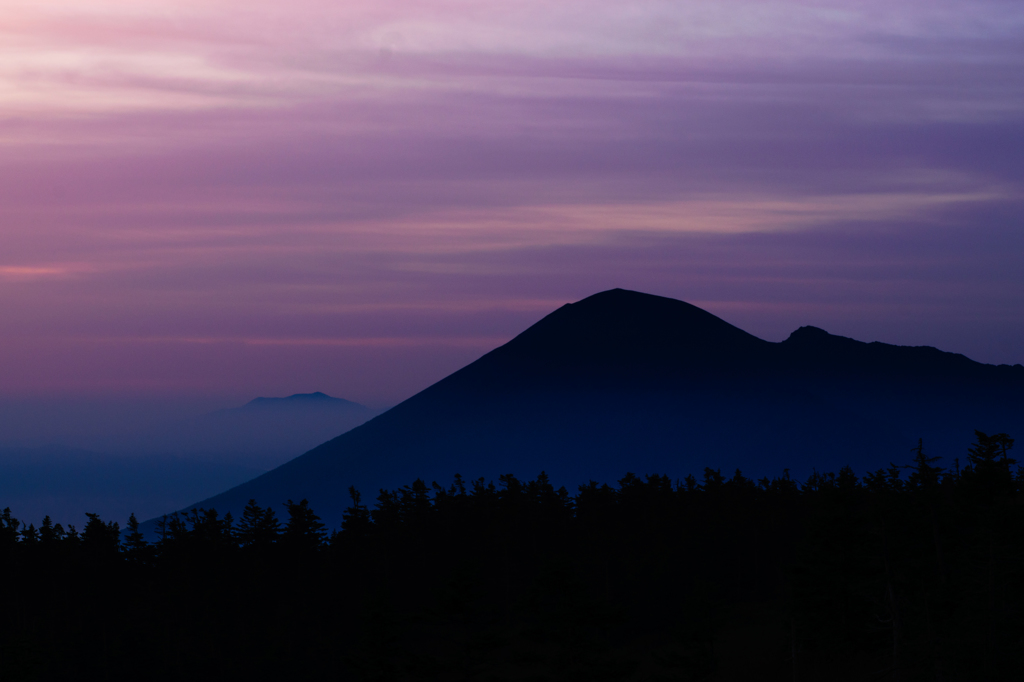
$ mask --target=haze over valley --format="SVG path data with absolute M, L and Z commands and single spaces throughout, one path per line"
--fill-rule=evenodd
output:
M 243 483 L 368 420 L 382 411 L 316 392 L 280 398 L 257 398 L 243 405 L 207 411 L 201 401 L 135 400 L 36 401 L 5 406 L 0 432 L 9 440 L 0 443 L 0 498 L 24 518 L 38 524 L 47 513 L 60 523 L 80 524 L 86 510 L 123 524 L 131 513 L 147 519 Z

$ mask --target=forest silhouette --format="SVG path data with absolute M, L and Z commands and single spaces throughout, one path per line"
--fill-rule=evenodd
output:
M 91 513 L 81 531 L 44 520 L 40 528 L 20 523 L 7 508 L 0 517 L 0 564 L 6 592 L 0 638 L 0 679 L 333 678 L 359 680 L 995 680 L 1017 675 L 1024 646 L 1024 471 L 1011 456 L 1013 438 L 979 432 L 963 460 L 941 463 L 920 442 L 903 463 L 857 477 L 849 467 L 795 481 L 787 474 L 757 481 L 706 467 L 701 478 L 627 474 L 614 485 L 589 481 L 574 492 L 554 487 L 544 473 L 529 481 L 503 474 L 498 481 L 454 479 L 448 486 L 418 480 L 366 502 L 353 487 L 341 527 L 330 534 L 306 500 L 287 500 L 278 512 L 251 500 L 238 519 L 202 508 L 161 518 L 157 542 L 148 543 L 133 515 L 124 529 Z

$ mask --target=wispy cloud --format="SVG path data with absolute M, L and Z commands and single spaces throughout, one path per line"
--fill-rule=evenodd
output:
M 7 2 L 0 27 L 0 112 L 100 111 L 275 106 L 301 101 L 429 89 L 544 90 L 544 84 L 518 82 L 590 72 L 592 78 L 641 73 L 678 79 L 680 74 L 713 64 L 738 66 L 832 62 L 897 64 L 909 68 L 922 57 L 949 61 L 949 45 L 955 45 L 962 62 L 989 63 L 1020 59 L 1012 47 L 1024 26 L 1024 12 L 1017 4 L 997 0 L 893 3 L 719 1 L 686 3 L 649 0 L 624 5 L 603 0 L 548 2 L 326 2 L 307 0 L 287 4 L 231 0 L 197 3 L 151 0 L 139 3 L 64 0 L 47 3 Z
M 57 278 L 63 278 L 75 274 L 79 274 L 91 268 L 78 263 L 58 265 L 0 265 L 0 280 L 13 281 L 28 281 Z
M 695 299 L 769 336 L 814 321 L 855 336 L 938 343 L 988 359 L 1019 361 L 1020 327 L 1005 311 L 1019 309 L 1020 222 L 1024 193 L 1020 154 L 1024 124 L 1024 5 L 1000 0 L 713 2 L 575 0 L 374 2 L 195 0 L 7 0 L 0 19 L 0 300 L 3 387 L 211 390 L 230 385 L 270 393 L 290 375 L 338 382 L 389 403 L 438 378 L 566 301 L 616 285 Z

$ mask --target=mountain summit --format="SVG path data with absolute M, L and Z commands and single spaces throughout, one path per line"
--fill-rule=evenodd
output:
M 285 397 L 258 397 L 250 401 L 240 408 L 233 408 L 237 410 L 263 409 L 268 407 L 277 408 L 300 407 L 304 409 L 311 407 L 324 407 L 359 410 L 366 410 L 365 406 L 346 400 L 330 396 L 322 392 L 317 392 L 302 394 L 295 394 Z
M 738 368 L 748 367 L 762 357 L 770 345 L 699 308 L 677 300 L 614 288 L 560 308 L 504 345 L 459 372 L 476 376 L 481 383 L 505 387 L 509 381 L 521 385 L 583 388 L 670 385 L 684 376 L 732 374 Z
M 591 479 L 610 483 L 630 471 L 640 474 L 659 473 L 680 478 L 712 466 L 729 476 L 737 466 L 749 476 L 780 475 L 785 467 L 799 475 L 849 464 L 862 473 L 903 458 L 921 436 L 932 454 L 962 457 L 974 429 L 1024 434 L 1024 368 L 984 365 L 937 349 L 855 341 L 803 326 L 780 344 L 763 341 L 688 303 L 616 288 L 561 307 L 507 343 L 372 420 L 243 485 L 197 504 L 237 514 L 251 497 L 264 505 L 280 506 L 284 500 L 306 498 L 328 524 L 338 525 L 352 484 L 371 501 L 380 488 L 395 488 L 417 478 L 447 486 L 455 474 L 493 479 L 506 472 L 529 478 L 545 470 L 557 485 L 575 486 Z

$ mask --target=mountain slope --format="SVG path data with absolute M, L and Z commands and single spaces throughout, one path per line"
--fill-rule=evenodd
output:
M 935 455 L 962 456 L 974 428 L 1022 433 L 1024 367 L 987 366 L 935 349 L 866 344 L 805 326 L 779 344 L 763 341 L 687 303 L 635 292 L 612 289 L 558 309 L 508 343 L 374 419 L 245 484 L 198 504 L 237 514 L 249 497 L 278 508 L 285 499 L 307 498 L 329 525 L 336 526 L 348 502 L 346 489 L 353 484 L 371 501 L 380 488 L 407 484 L 418 477 L 448 485 L 454 474 L 492 479 L 505 472 L 528 478 L 545 469 L 556 483 L 573 486 L 587 480 L 614 481 L 628 471 L 666 474 L 679 478 L 711 466 L 729 473 L 738 466 L 751 476 L 779 475 L 785 466 L 798 475 L 849 464 L 862 472 L 907 459 L 909 449 L 920 436 Z

